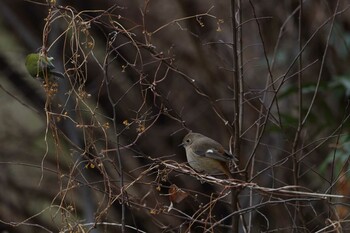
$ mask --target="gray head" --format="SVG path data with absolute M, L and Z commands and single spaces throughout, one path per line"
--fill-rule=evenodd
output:
M 217 142 L 214 140 L 199 133 L 195 133 L 191 132 L 184 137 L 181 145 L 185 147 L 186 148 L 190 146 L 194 147 L 198 149 L 198 145 L 201 149 L 202 150 L 206 150 L 210 148 L 218 149 L 221 150 L 222 146 Z
M 204 135 L 197 133 L 193 133 L 191 132 L 189 133 L 184 137 L 181 145 L 185 147 L 192 145 L 192 144 L 194 141 L 205 137 Z

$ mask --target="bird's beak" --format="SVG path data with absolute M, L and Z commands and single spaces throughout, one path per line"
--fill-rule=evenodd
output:
M 184 145 L 184 143 L 182 143 L 177 146 L 179 147 L 183 147 Z

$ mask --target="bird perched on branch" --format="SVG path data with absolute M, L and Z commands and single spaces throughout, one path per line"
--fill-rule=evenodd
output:
M 49 57 L 45 55 L 42 53 L 30 53 L 26 58 L 25 65 L 29 73 L 32 77 L 37 78 L 44 80 L 51 80 L 53 76 L 60 78 L 65 78 L 64 74 L 60 73 L 61 72 L 54 71 L 55 67 L 52 62 L 54 59 L 53 57 Z
M 238 167 L 235 163 L 237 160 L 237 158 L 229 152 L 223 148 L 221 144 L 214 140 L 201 134 L 197 133 L 189 132 L 183 139 L 183 141 L 180 145 L 185 147 L 188 162 L 191 167 L 198 172 L 203 172 L 210 175 L 215 174 L 222 173 L 226 174 L 229 178 L 233 178 L 229 168 L 228 164 L 231 160 L 233 162 L 235 167 Z

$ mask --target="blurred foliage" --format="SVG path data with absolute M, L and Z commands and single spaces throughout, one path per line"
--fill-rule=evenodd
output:
M 0 194 L 0 232 L 232 232 L 232 219 L 239 219 L 239 232 L 347 231 L 349 211 L 346 199 L 349 195 L 348 168 L 349 146 L 349 28 L 349 1 L 303 1 L 301 23 L 299 19 L 300 1 L 242 1 L 234 18 L 238 25 L 233 32 L 230 2 L 221 0 L 85 1 L 5 1 L 0 1 L 0 89 L 1 111 L 0 139 L 1 143 L 0 164 L 2 169 L 0 180 L 3 190 Z M 233 151 L 238 151 L 240 173 L 229 183 L 222 175 L 215 179 L 196 173 L 187 167 L 184 150 L 178 147 L 188 129 L 199 132 L 215 139 Z M 26 54 L 40 51 L 53 57 L 56 69 L 65 73 L 68 79 L 47 83 L 32 79 L 23 66 Z M 238 193 L 238 209 L 231 203 L 230 190 Z M 239 141 L 235 137 L 237 122 L 240 126 Z M 238 36 L 238 47 L 232 43 L 234 35 Z

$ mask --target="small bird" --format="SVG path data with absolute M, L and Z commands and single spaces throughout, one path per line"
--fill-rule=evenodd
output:
M 29 74 L 34 78 L 39 78 L 43 80 L 45 80 L 45 78 L 49 79 L 53 76 L 61 78 L 65 78 L 64 74 L 60 73 L 61 72 L 54 71 L 55 67 L 52 62 L 55 59 L 52 57 L 48 57 L 45 55 L 41 53 L 30 53 L 26 58 L 25 65 L 27 69 Z
M 236 157 L 226 150 L 225 150 L 221 144 L 214 140 L 201 134 L 197 133 L 189 132 L 183 139 L 183 141 L 180 145 L 185 147 L 188 162 L 191 167 L 198 172 L 203 172 L 211 175 L 214 174 L 223 173 L 232 179 L 232 175 L 228 165 L 229 160 L 233 162 L 236 167 L 235 161 L 237 161 Z

